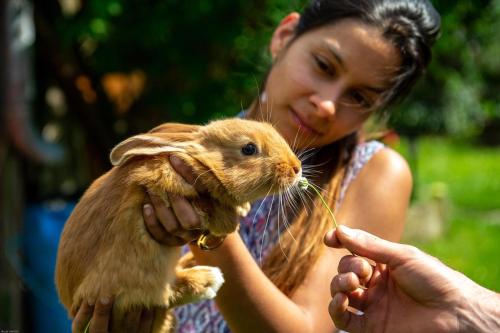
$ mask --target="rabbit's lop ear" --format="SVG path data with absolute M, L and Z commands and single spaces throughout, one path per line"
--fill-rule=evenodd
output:
M 149 133 L 163 133 L 167 134 L 180 133 L 191 133 L 196 132 L 198 131 L 200 127 L 199 125 L 195 125 L 178 123 L 165 123 L 163 124 L 158 126 L 149 131 Z
M 168 152 L 184 152 L 184 149 L 173 146 L 169 140 L 148 134 L 142 134 L 127 139 L 115 146 L 110 154 L 110 160 L 113 166 L 117 166 L 121 165 L 134 156 L 150 156 Z

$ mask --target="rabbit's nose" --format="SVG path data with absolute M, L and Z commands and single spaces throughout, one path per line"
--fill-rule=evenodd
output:
M 293 170 L 296 175 L 299 174 L 300 170 L 300 168 L 296 166 L 292 168 L 294 169 Z

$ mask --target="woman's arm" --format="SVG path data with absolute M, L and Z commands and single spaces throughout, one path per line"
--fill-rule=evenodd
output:
M 264 274 L 258 266 L 238 234 L 230 234 L 221 247 L 210 252 L 202 252 L 196 248 L 192 249 L 198 263 L 220 267 L 224 274 L 226 282 L 219 292 L 216 301 L 224 317 L 234 332 L 297 332 L 301 333 L 314 332 L 332 332 L 334 328 L 328 312 L 328 305 L 330 301 L 330 282 L 336 271 L 341 257 L 348 253 L 343 250 L 326 248 L 323 254 L 313 266 L 303 268 L 309 270 L 307 277 L 290 298 L 284 295 Z M 400 240 L 411 190 L 411 174 L 405 160 L 391 149 L 383 149 L 370 160 L 350 186 L 337 216 L 339 222 L 356 228 L 363 229 L 389 240 Z M 200 224 L 192 214 L 192 209 L 184 198 L 170 198 L 172 207 L 168 209 L 153 201 L 156 216 L 161 220 L 161 224 L 168 232 L 163 235 L 154 226 L 160 226 L 160 221 L 152 215 L 145 216 L 146 224 L 153 237 L 160 235 L 165 238 L 165 242 L 173 244 L 187 238 L 185 234 L 187 227 Z M 171 162 L 179 173 L 189 180 L 189 171 L 175 161 Z M 167 240 L 169 235 L 176 235 L 174 240 Z M 172 220 L 179 216 L 181 220 Z
M 211 252 L 203 252 L 193 247 L 193 253 L 200 264 L 219 266 L 224 274 L 226 282 L 219 292 L 216 301 L 224 317 L 234 332 L 253 332 L 260 331 L 287 332 L 331 332 L 333 328 L 328 312 L 328 305 L 331 298 L 329 290 L 331 277 L 335 274 L 340 259 L 346 252 L 326 248 L 323 254 L 309 272 L 305 281 L 290 298 L 281 293 L 263 273 L 257 265 L 239 236 L 235 234 L 229 236 L 221 247 Z M 340 223 L 367 230 L 389 240 L 399 240 L 402 232 L 412 184 L 409 168 L 400 155 L 389 149 L 383 149 L 370 160 L 350 186 L 342 206 L 337 215 Z
M 222 246 L 211 252 L 203 252 L 193 246 L 192 249 L 198 264 L 218 266 L 222 271 L 225 278 L 225 283 L 219 291 L 216 300 L 219 309 L 233 332 L 332 332 L 334 327 L 328 314 L 329 292 L 329 279 L 336 273 L 331 262 L 327 264 L 330 268 L 325 272 L 323 268 L 327 265 L 316 263 L 314 270 L 322 276 L 320 280 L 322 290 L 308 289 L 306 298 L 303 292 L 297 293 L 290 298 L 285 295 L 267 278 L 258 266 L 238 234 L 234 233 L 227 237 Z M 337 255 L 333 260 L 333 264 L 337 263 L 341 255 Z
M 412 175 L 407 163 L 398 153 L 389 148 L 384 148 L 372 157 L 349 187 L 338 215 L 340 222 L 353 228 L 362 229 L 385 239 L 393 241 L 399 241 L 403 231 L 412 188 Z

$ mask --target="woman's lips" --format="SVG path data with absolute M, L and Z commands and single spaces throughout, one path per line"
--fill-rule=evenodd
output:
M 308 124 L 299 116 L 297 112 L 296 112 L 292 109 L 290 109 L 292 117 L 293 120 L 299 129 L 305 133 L 303 134 L 310 135 L 314 135 L 318 136 L 322 135 L 322 133 L 316 130 Z

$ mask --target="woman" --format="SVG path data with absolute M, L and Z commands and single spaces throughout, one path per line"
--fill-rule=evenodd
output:
M 401 156 L 378 142 L 363 142 L 359 134 L 365 121 L 378 110 L 383 110 L 407 94 L 430 60 L 430 49 L 439 31 L 440 17 L 427 0 L 312 0 L 302 14 L 292 13 L 283 19 L 274 32 L 270 42 L 273 64 L 263 85 L 263 92 L 243 116 L 249 118 L 270 121 L 293 147 L 299 149 L 317 148 L 304 164 L 315 166 L 316 174 L 310 179 L 323 188 L 329 205 L 335 208 L 339 223 L 370 232 L 388 240 L 398 241 L 402 232 L 412 184 L 409 168 Z M 289 219 L 289 231 L 283 232 L 283 216 L 278 214 L 276 202 L 270 197 L 253 205 L 250 215 L 241 221 L 240 232 L 229 235 L 220 247 L 210 252 L 202 252 L 193 245 L 189 245 L 198 263 L 220 267 L 226 280 L 215 301 L 191 305 L 177 310 L 179 332 L 332 332 L 334 328 L 328 312 L 330 282 L 340 259 L 346 252 L 326 248 L 322 242 L 323 236 L 333 224 L 319 201 Z M 156 240 L 171 246 L 182 244 L 197 237 L 198 219 L 185 198 L 170 198 L 172 208 L 166 208 L 157 197 L 144 206 L 144 215 L 149 231 Z M 96 304 L 90 332 L 107 329 L 111 301 Z M 140 323 L 147 332 L 150 312 L 130 313 L 127 331 L 133 331 Z M 74 330 L 81 328 L 91 315 L 93 307 L 83 306 L 74 321 Z M 188 180 L 192 176 L 185 166 L 172 159 L 173 166 Z

